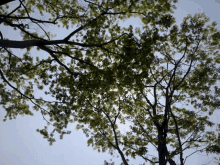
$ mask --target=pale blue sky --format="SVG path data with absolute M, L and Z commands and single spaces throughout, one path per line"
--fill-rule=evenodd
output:
M 10 120 L 3 122 L 2 120 L 5 115 L 5 111 L 0 106 L 0 165 L 100 165 L 104 164 L 104 160 L 108 161 L 112 158 L 116 165 L 117 165 L 121 162 L 120 158 L 114 158 L 107 153 L 99 153 L 91 148 L 92 147 L 87 147 L 86 138 L 84 134 L 80 131 L 74 130 L 75 126 L 73 125 L 69 127 L 72 132 L 70 135 L 66 135 L 62 141 L 57 136 L 57 140 L 53 146 L 49 146 L 47 140 L 43 138 L 40 134 L 36 132 L 36 128 L 43 128 L 46 123 L 39 112 L 34 112 L 34 116 L 18 116 L 16 120 Z M 218 24 L 220 24 L 220 0 L 179 0 L 177 6 L 177 10 L 175 13 L 178 23 L 188 14 L 194 14 L 200 12 L 205 12 L 206 15 L 210 17 L 211 21 L 217 21 Z M 195 165 L 204 163 L 205 160 L 211 160 L 211 157 L 207 158 L 202 155 L 195 155 L 190 158 L 186 163 L 188 165 Z M 1 29 L 5 37 L 10 38 L 15 37 L 11 35 L 7 29 Z M 130 164 L 138 165 L 144 162 L 142 159 L 132 160 Z M 218 112 L 218 116 L 214 116 L 212 120 L 217 120 L 220 115 Z M 133 23 L 134 25 L 134 20 L 130 22 L 126 22 L 126 24 Z M 63 34 L 59 32 L 60 36 Z M 220 26 L 217 27 L 220 29 Z

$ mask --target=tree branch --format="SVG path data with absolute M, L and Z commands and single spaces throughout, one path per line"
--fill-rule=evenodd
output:
M 6 4 L 10 2 L 14 1 L 16 0 L 1 0 L 0 5 L 0 6 Z

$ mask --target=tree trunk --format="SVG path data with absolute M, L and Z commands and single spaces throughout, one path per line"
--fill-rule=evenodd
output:
M 159 165 L 166 165 L 167 163 L 166 159 L 167 153 L 167 151 L 166 144 L 159 144 L 158 146 L 159 160 Z
M 176 163 L 171 159 L 167 159 L 167 158 L 169 155 L 166 144 L 166 136 L 163 136 L 163 132 L 162 131 L 158 131 L 158 149 L 159 161 L 159 165 L 167 165 L 167 163 L 168 161 L 170 165 L 176 165 Z
M 161 129 L 162 130 L 158 130 L 158 147 L 159 161 L 159 165 L 166 165 L 167 163 L 166 157 L 168 153 L 166 143 L 166 139 L 164 138 L 167 138 L 163 136 L 163 130 Z

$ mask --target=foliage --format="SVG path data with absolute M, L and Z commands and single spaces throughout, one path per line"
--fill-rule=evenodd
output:
M 9 40 L 1 34 L 0 78 L 2 82 L 0 86 L 1 105 L 7 112 L 4 120 L 15 118 L 20 114 L 32 115 L 30 106 L 31 102 L 35 111 L 40 110 L 45 120 L 54 127 L 53 132 L 48 132 L 48 127 L 38 130 L 51 144 L 55 142 L 54 133 L 59 133 L 61 139 L 71 131 L 66 130 L 69 123 L 74 121 L 78 122 L 77 129 L 82 129 L 88 138 L 88 144 L 99 151 L 104 152 L 108 150 L 112 153 L 116 150 L 122 158 L 123 164 L 128 165 L 127 156 L 135 157 L 142 157 L 145 162 L 175 165 L 174 158 L 178 156 L 181 165 L 185 164 L 186 158 L 182 153 L 191 148 L 196 148 L 195 152 L 220 153 L 220 147 L 219 134 L 206 128 L 216 126 L 208 118 L 219 108 L 220 102 L 219 97 L 220 91 L 218 87 L 220 55 L 218 51 L 220 47 L 220 35 L 216 28 L 216 23 L 208 24 L 209 20 L 204 14 L 188 15 L 183 21 L 180 28 L 175 24 L 175 20 L 171 13 L 172 9 L 171 1 L 154 1 L 138 0 L 134 1 L 120 0 L 86 1 L 82 2 L 74 0 L 56 1 L 51 0 L 29 1 L 19 0 L 18 6 L 13 10 L 4 5 L 0 6 L 0 22 L 7 26 L 20 30 L 23 39 L 19 41 Z M 43 28 L 44 24 L 73 29 L 68 35 L 58 40 L 54 40 L 51 31 L 47 31 Z M 119 26 L 119 21 L 127 19 L 134 16 L 139 17 L 143 23 L 143 31 L 139 29 L 134 30 L 132 25 L 126 28 Z M 33 95 L 35 90 L 42 90 L 45 94 L 55 98 L 51 101 L 41 98 L 37 98 Z M 48 57 L 44 59 L 38 54 L 34 56 L 31 51 L 33 47 L 48 53 Z M 25 52 L 21 58 L 14 54 L 10 48 L 26 48 Z M 153 145 L 158 152 L 158 157 L 148 155 L 148 145 Z M 119 124 L 130 123 L 130 130 L 123 134 L 119 128 Z M 36 26 L 42 30 L 42 34 L 35 31 Z M 33 17 L 34 13 L 39 13 L 39 18 Z

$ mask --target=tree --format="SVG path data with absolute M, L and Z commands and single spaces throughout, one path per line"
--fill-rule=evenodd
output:
M 179 156 L 180 165 L 184 165 L 188 156 L 184 157 L 183 152 L 191 148 L 196 148 L 195 152 L 203 152 L 220 154 L 220 134 L 214 131 L 210 131 L 208 128 L 216 125 L 208 119 L 214 111 L 219 109 L 220 102 L 219 97 L 220 90 L 217 84 L 219 79 L 219 61 L 220 63 L 219 44 L 220 35 L 215 27 L 217 23 L 206 25 L 209 20 L 204 14 L 198 14 L 194 16 L 188 15 L 184 20 L 179 29 L 175 24 L 166 29 L 159 29 L 158 27 L 146 28 L 146 32 L 138 39 L 133 36 L 125 36 L 119 42 L 123 43 L 120 54 L 113 60 L 113 64 L 109 62 L 109 67 L 122 69 L 114 75 L 117 81 L 112 86 L 108 92 L 100 90 L 95 93 L 84 97 L 87 101 L 81 111 L 81 115 L 75 118 L 76 120 L 84 123 L 77 128 L 83 128 L 85 124 L 89 124 L 89 128 L 83 129 L 90 133 L 88 144 L 99 150 L 105 151 L 106 149 L 117 150 L 122 158 L 124 164 L 129 164 L 124 155 L 135 157 L 140 156 L 147 162 L 154 164 L 164 165 L 168 162 L 172 165 L 178 164 L 172 158 Z M 124 135 L 120 131 L 117 125 L 117 121 L 123 123 L 129 121 L 131 130 Z M 150 143 L 158 152 L 158 157 L 148 157 L 148 152 L 147 147 Z M 102 97 L 97 97 L 98 92 Z M 183 106 L 179 106 L 180 102 Z M 96 98 L 92 100 L 89 98 Z
M 72 110 L 76 109 L 75 104 L 78 99 L 74 98 L 85 94 L 89 88 L 93 91 L 92 86 L 99 88 L 97 83 L 98 79 L 90 79 L 97 75 L 104 76 L 104 82 L 109 83 L 110 76 L 107 74 L 110 70 L 102 69 L 102 66 L 98 66 L 97 61 L 101 59 L 103 51 L 107 52 L 112 56 L 109 48 L 118 46 L 114 43 L 122 36 L 127 35 L 126 28 L 122 29 L 116 21 L 136 15 L 143 17 L 147 11 L 153 11 L 161 5 L 167 6 L 162 10 L 157 10 L 154 14 L 160 14 L 165 17 L 172 7 L 168 1 L 154 3 L 150 3 L 145 1 L 109 0 L 100 2 L 96 0 L 90 1 L 85 0 L 84 2 L 78 1 L 53 1 L 43 0 L 38 2 L 19 0 L 15 9 L 9 9 L 6 3 L 11 1 L 3 1 L 0 7 L 0 23 L 21 33 L 22 40 L 10 40 L 1 33 L 1 38 L 0 42 L 1 50 L 0 75 L 3 82 L 1 85 L 1 103 L 7 112 L 6 118 L 14 118 L 19 114 L 31 115 L 32 113 L 29 108 L 29 103 L 34 104 L 34 110 L 41 110 L 42 116 L 50 115 L 50 119 L 57 121 L 56 126 L 60 133 L 63 128 L 67 125 Z M 75 29 L 68 34 L 59 40 L 52 40 L 53 35 L 47 27 L 59 27 L 63 26 L 62 30 L 71 28 Z M 43 90 L 43 88 L 50 86 L 50 95 L 55 98 L 54 102 L 50 102 L 42 98 L 35 98 L 33 92 L 38 89 Z M 44 59 L 40 55 L 42 52 L 35 56 L 31 53 L 32 47 L 37 47 L 37 49 L 48 53 L 48 58 Z M 21 59 L 14 53 L 9 48 L 26 49 Z M 13 91 L 8 91 L 8 86 Z M 46 96 L 49 91 L 45 91 Z M 152 19 L 154 16 L 148 16 Z M 63 115 L 58 113 L 64 112 Z
M 129 164 L 126 156 L 142 157 L 144 161 L 154 164 L 165 165 L 165 164 L 176 165 L 174 158 L 178 156 L 181 165 L 185 164 L 187 157 L 184 157 L 184 151 L 191 148 L 196 148 L 195 152 L 220 153 L 219 135 L 212 131 L 207 131 L 207 127 L 212 127 L 216 125 L 209 120 L 209 116 L 220 106 L 219 95 L 220 91 L 217 85 L 219 78 L 219 70 L 218 65 L 220 61 L 219 46 L 220 36 L 215 22 L 207 26 L 209 19 L 203 14 L 198 14 L 194 16 L 188 15 L 179 28 L 175 23 L 175 19 L 170 13 L 172 7 L 169 1 L 109 1 L 85 1 L 88 7 L 83 7 L 76 1 L 61 1 L 51 2 L 44 0 L 42 4 L 30 1 L 26 2 L 20 0 L 19 6 L 9 14 L 2 5 L 1 10 L 0 21 L 9 26 L 17 28 L 22 32 L 23 41 L 15 41 L 2 38 L 0 42 L 1 49 L 0 74 L 3 81 L 1 85 L 1 103 L 7 112 L 6 118 L 15 117 L 19 114 L 32 115 L 28 103 L 32 102 L 35 110 L 41 110 L 43 117 L 48 115 L 50 120 L 48 124 L 53 122 L 54 129 L 50 134 L 46 127 L 39 131 L 52 144 L 55 140 L 53 136 L 55 131 L 59 133 L 61 139 L 66 134 L 71 132 L 65 130 L 69 122 L 75 121 L 79 123 L 76 129 L 82 129 L 88 138 L 88 144 L 92 146 L 99 151 L 117 151 L 122 159 L 123 164 Z M 45 23 L 54 25 L 58 20 L 64 27 L 69 28 L 69 21 L 73 25 L 78 24 L 78 27 L 62 40 L 51 40 L 48 32 L 41 36 L 28 30 L 29 24 L 19 23 L 26 18 L 37 25 Z M 135 14 L 142 19 L 144 32 L 136 28 L 136 35 L 132 26 L 128 28 L 121 28 L 115 21 L 128 18 Z M 45 89 L 45 93 L 55 97 L 54 101 L 47 101 L 41 98 L 35 98 L 33 94 L 35 83 L 39 89 Z M 32 6 L 36 6 L 41 14 L 51 14 L 53 20 L 45 20 L 34 18 L 28 13 L 32 11 Z M 45 60 L 38 57 L 34 60 L 30 52 L 33 45 L 48 53 L 49 57 Z M 12 53 L 9 48 L 27 48 L 26 52 L 21 59 Z M 131 130 L 124 134 L 120 133 L 119 123 L 130 123 Z M 148 147 L 150 143 L 158 152 L 158 156 L 148 157 Z M 70 39 L 79 34 L 78 38 Z M 6 90 L 9 85 L 11 91 Z

